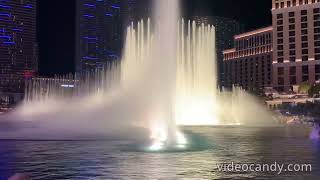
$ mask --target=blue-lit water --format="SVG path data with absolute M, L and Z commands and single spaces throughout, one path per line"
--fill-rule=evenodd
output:
M 187 179 L 221 179 L 225 178 L 236 179 L 269 179 L 274 176 L 278 179 L 319 179 L 320 175 L 320 142 L 308 138 L 311 129 L 305 128 L 282 127 L 272 128 L 218 127 L 214 128 L 207 127 L 187 129 L 198 135 L 191 135 L 196 142 L 201 148 L 191 151 L 179 152 L 154 153 L 139 151 L 132 147 L 135 142 L 129 141 L 112 140 L 104 141 L 9 141 L 0 141 L 0 179 L 6 179 L 11 175 L 17 172 L 22 172 L 29 173 L 33 179 L 129 179 L 162 179 L 166 180 Z M 260 173 L 250 172 L 234 173 L 218 172 L 216 164 L 229 162 L 246 163 L 275 163 L 273 162 L 284 163 L 312 164 L 312 172 L 305 172 L 285 173 L 278 175 L 275 173 Z

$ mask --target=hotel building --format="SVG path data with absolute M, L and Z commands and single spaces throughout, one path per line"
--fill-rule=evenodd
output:
M 274 49 L 273 60 L 273 84 L 274 88 L 280 91 L 289 91 L 294 86 L 304 82 L 314 83 L 315 81 L 320 79 L 320 0 L 272 0 L 273 35 L 273 45 Z
M 24 90 L 25 78 L 31 76 L 37 72 L 38 53 L 36 39 L 36 0 L 12 0 L 8 1 L 0 1 L 0 92 L 1 98 L 4 94 L 11 93 L 15 94 L 18 93 L 23 93 Z
M 265 27 L 267 28 L 258 29 L 254 31 L 248 32 L 234 36 L 234 48 L 223 51 L 224 63 L 225 79 L 224 86 L 227 88 L 232 88 L 232 86 L 240 86 L 248 90 L 259 89 L 266 87 L 270 87 L 272 83 L 272 54 L 273 50 L 272 43 L 272 37 L 273 27 Z

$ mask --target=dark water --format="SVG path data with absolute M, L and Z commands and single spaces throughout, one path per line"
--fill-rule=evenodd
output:
M 211 128 L 208 127 L 204 128 L 192 128 L 191 131 L 204 137 L 202 138 L 193 138 L 195 141 L 206 141 L 208 144 L 207 148 L 198 149 L 202 151 L 194 151 L 174 153 L 151 153 L 131 150 L 132 142 L 120 141 L 12 141 L 0 141 L 0 179 L 6 179 L 11 175 L 17 172 L 25 172 L 30 174 L 33 179 L 142 179 L 161 179 L 165 180 L 188 179 L 308 179 L 319 179 L 320 175 L 320 142 L 311 140 L 308 137 L 310 129 L 301 127 L 297 128 L 289 127 L 267 128 L 247 128 L 243 127 L 231 128 Z M 218 172 L 217 163 L 272 163 L 276 162 L 281 163 L 312 164 L 312 172 L 286 172 L 279 175 L 275 172 Z M 195 143 L 203 144 L 202 142 Z

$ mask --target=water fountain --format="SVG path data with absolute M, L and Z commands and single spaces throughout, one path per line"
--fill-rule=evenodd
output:
M 178 126 L 193 125 L 239 125 L 253 122 L 257 125 L 257 114 L 261 122 L 269 122 L 269 114 L 250 96 L 241 89 L 235 87 L 233 92 L 218 91 L 217 80 L 215 40 L 215 27 L 203 24 L 197 27 L 195 22 L 179 19 L 179 0 L 163 0 L 155 2 L 156 11 L 154 17 L 156 24 L 152 24 L 150 19 L 141 21 L 128 27 L 126 41 L 121 62 L 112 62 L 94 71 L 73 77 L 71 75 L 59 77 L 53 79 L 37 78 L 27 81 L 25 103 L 6 119 L 12 119 L 16 124 L 21 123 L 20 119 L 37 124 L 35 128 L 58 134 L 62 132 L 79 133 L 96 133 L 103 134 L 118 131 L 122 129 L 133 129 L 139 126 L 150 130 L 151 138 L 153 142 L 148 150 L 155 151 L 166 149 L 177 150 L 188 147 L 188 141 Z M 36 130 L 32 129 L 28 134 L 35 134 Z

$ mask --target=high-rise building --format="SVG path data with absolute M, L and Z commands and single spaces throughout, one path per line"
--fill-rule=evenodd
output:
M 133 21 L 139 20 L 144 16 L 148 16 L 150 8 L 150 1 L 142 0 L 77 0 L 76 31 L 76 72 L 81 72 L 91 70 L 103 65 L 111 61 L 118 60 L 121 58 L 123 43 L 124 45 L 126 27 Z
M 281 91 L 286 91 L 290 90 L 292 86 L 305 82 L 314 83 L 315 81 L 320 79 L 320 0 L 272 0 L 273 33 L 273 45 L 274 49 L 273 62 L 273 87 Z
M 76 31 L 76 71 L 79 72 L 90 70 L 100 66 L 104 64 L 108 61 L 110 61 L 118 59 L 120 54 L 121 48 L 122 25 L 121 20 L 121 9 L 119 0 L 77 0 Z
M 272 45 L 272 39 L 273 27 L 267 27 L 263 28 L 237 35 L 234 38 L 234 42 L 235 48 L 226 50 L 223 52 L 224 56 L 225 80 L 224 86 L 230 89 L 233 85 L 240 86 L 246 89 L 253 90 L 262 89 L 266 87 L 270 87 L 272 83 L 272 54 L 273 50 Z
M 23 93 L 24 89 L 25 78 L 31 76 L 37 72 L 38 53 L 36 39 L 36 0 L 5 0 L 7 1 L 2 0 L 0 3 L 0 92 L 5 93 Z
M 195 21 L 198 26 L 202 24 L 202 23 L 206 25 L 210 24 L 215 26 L 216 30 L 216 42 L 217 58 L 218 64 L 219 82 L 221 85 L 224 84 L 224 78 L 223 57 L 223 50 L 228 49 L 233 47 L 233 37 L 237 34 L 241 33 L 243 29 L 243 26 L 238 22 L 232 19 L 227 18 L 223 17 L 213 16 L 193 16 L 191 19 Z

